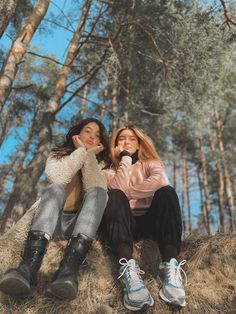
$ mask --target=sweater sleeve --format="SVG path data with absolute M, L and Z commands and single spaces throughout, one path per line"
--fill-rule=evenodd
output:
M 50 155 L 48 159 L 47 159 L 45 171 L 48 179 L 51 183 L 54 183 L 66 185 L 66 184 L 70 183 L 73 177 L 82 167 L 86 159 L 87 153 L 86 149 L 82 147 L 79 147 L 69 155 L 61 158 L 62 159 L 56 159 L 51 156 L 53 155 Z
M 112 170 L 114 169 L 109 170 L 108 177 L 108 187 L 111 189 L 119 189 L 123 191 L 127 190 L 128 186 L 129 186 L 131 170 L 132 160 L 132 158 L 128 156 L 123 156 L 120 163 L 118 168 L 117 171 Z
M 169 184 L 169 183 L 165 170 L 164 166 L 160 161 L 156 160 L 152 160 L 148 165 L 148 168 L 149 176 L 141 182 L 135 185 L 131 186 L 124 191 L 126 195 L 127 195 L 129 199 L 139 199 L 146 198 L 152 196 L 155 192 L 157 190 Z
M 87 156 L 84 164 L 82 168 L 82 178 L 85 190 L 87 191 L 89 189 L 93 187 L 100 187 L 106 190 L 107 190 L 107 179 L 108 173 L 107 175 L 108 170 L 102 170 L 103 166 L 104 168 L 104 163 L 102 162 L 98 163 L 96 156 L 94 151 L 87 152 Z

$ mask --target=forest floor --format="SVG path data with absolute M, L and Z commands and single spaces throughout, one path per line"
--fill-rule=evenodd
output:
M 161 258 L 153 241 L 145 240 L 138 242 L 135 246 L 135 256 L 140 266 L 145 272 L 144 279 L 155 301 L 155 305 L 146 312 L 149 313 L 226 313 L 231 314 L 236 313 L 236 234 L 232 235 L 219 235 L 212 237 L 195 238 L 190 236 L 183 243 L 180 259 L 186 259 L 188 263 L 184 266 L 188 279 L 186 288 L 187 306 L 181 309 L 168 306 L 159 297 L 158 290 L 160 285 L 156 279 L 158 274 L 157 269 Z M 61 314 L 88 313 L 92 314 L 127 313 L 122 304 L 122 291 L 117 279 L 117 266 L 110 254 L 109 248 L 102 246 L 100 242 L 95 240 L 88 256 L 88 266 L 79 272 L 79 295 L 74 301 L 63 301 L 45 297 L 46 287 L 59 263 L 65 246 L 65 242 L 51 242 L 44 260 L 38 277 L 39 281 L 37 294 L 33 298 L 19 302 L 1 293 L 0 314 L 11 314 L 54 313 Z M 14 239 L 0 238 L 0 277 L 7 268 L 17 265 L 22 247 Z

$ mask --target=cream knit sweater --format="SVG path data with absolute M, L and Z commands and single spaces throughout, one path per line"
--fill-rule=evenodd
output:
M 62 184 L 66 187 L 68 183 L 70 183 L 72 179 L 78 172 L 81 168 L 82 176 L 83 188 L 85 192 L 94 187 L 100 187 L 107 190 L 107 170 L 101 170 L 104 166 L 104 162 L 101 162 L 98 164 L 95 153 L 92 151 L 87 151 L 82 146 L 74 151 L 69 155 L 59 159 L 52 158 L 51 154 L 47 160 L 45 171 L 49 182 L 54 183 Z M 32 219 L 40 201 L 41 200 L 37 200 L 32 206 L 18 222 L 0 238 L 2 239 L 6 238 L 13 240 L 21 242 L 27 237 L 27 234 L 31 224 Z

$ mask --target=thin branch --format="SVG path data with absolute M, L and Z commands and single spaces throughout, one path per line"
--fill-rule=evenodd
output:
M 75 30 L 72 25 L 72 23 L 68 18 L 62 9 L 53 1 L 52 2 L 52 3 L 61 13 L 65 18 L 70 26 L 71 26 L 71 30 L 72 28 L 74 33 L 75 31 Z
M 13 90 L 17 90 L 26 89 L 31 87 L 35 85 L 32 84 L 28 84 L 30 85 L 20 86 L 13 86 L 12 88 Z
M 220 0 L 221 3 L 223 7 L 224 13 L 225 19 L 226 17 L 226 22 L 228 25 L 229 27 L 229 24 L 234 24 L 232 25 L 236 26 L 236 21 L 233 20 L 228 16 L 228 12 L 226 6 L 226 1 L 224 0 Z
M 34 56 L 36 56 L 40 58 L 49 60 L 53 62 L 62 66 L 66 66 L 71 67 L 70 65 L 66 65 L 58 61 L 53 58 L 43 55 L 41 55 L 31 51 L 27 51 L 26 54 L 30 54 Z
M 48 22 L 49 23 L 53 24 L 60 28 L 64 29 L 72 33 L 74 33 L 74 31 L 67 27 L 56 22 L 56 21 L 45 18 L 44 21 Z
M 68 103 L 85 87 L 93 78 L 101 67 L 101 65 L 99 66 L 97 66 L 94 70 L 92 74 L 80 87 L 76 89 L 70 97 L 63 103 L 62 103 L 54 113 L 55 116 L 67 103 Z

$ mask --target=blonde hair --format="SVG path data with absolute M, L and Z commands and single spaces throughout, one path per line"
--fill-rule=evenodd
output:
M 116 156 L 115 151 L 115 146 L 116 148 L 118 142 L 118 138 L 120 134 L 123 130 L 132 130 L 137 137 L 139 143 L 138 158 L 141 162 L 146 161 L 152 159 L 156 159 L 162 162 L 162 161 L 156 150 L 154 145 L 152 141 L 149 136 L 145 135 L 140 129 L 135 126 L 125 126 L 121 127 L 112 134 L 110 144 L 110 151 L 113 164 L 114 167 L 117 168 L 120 161 L 118 156 Z

